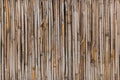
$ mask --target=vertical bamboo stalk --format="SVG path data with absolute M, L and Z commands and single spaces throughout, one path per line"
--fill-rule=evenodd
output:
M 0 80 L 2 79 L 2 1 L 0 1 L 0 6 L 1 4 L 0 9 Z
M 104 12 L 103 0 L 102 1 L 98 1 L 100 2 L 99 5 L 100 12 L 99 13 L 99 25 L 100 29 L 99 27 L 100 31 L 100 36 L 99 34 L 100 38 L 99 37 L 100 41 L 100 78 L 101 80 L 104 79 L 103 74 L 104 76 L 103 71 L 103 54 L 101 53 L 104 53 L 103 48 L 103 29 L 104 25 L 103 21 L 104 17 L 103 19 L 103 12 L 104 14 L 103 10 Z
M 21 26 L 20 17 L 21 19 L 20 12 L 20 1 L 18 1 L 17 4 L 18 5 L 17 8 L 18 10 L 17 15 L 18 13 L 17 18 L 17 25 L 18 23 L 17 27 L 18 31 L 18 36 L 17 34 L 18 37 L 17 38 L 18 42 L 17 40 L 18 44 L 18 48 L 17 46 L 18 50 L 18 56 L 17 54 L 18 58 L 18 61 L 17 59 L 18 63 L 18 79 L 21 80 L 21 61 L 20 63 L 21 59 L 21 55 L 20 57 L 21 53 Z
M 61 67 L 60 65 L 61 70 L 60 68 L 61 72 L 60 75 L 62 80 L 64 80 L 64 76 L 65 66 L 64 61 L 65 63 L 65 51 L 64 53 L 65 47 L 65 43 L 64 45 L 65 41 L 65 16 L 64 12 L 65 14 L 64 9 L 65 5 L 64 7 L 65 3 L 64 4 L 65 1 L 64 0 L 60 0 L 60 18 L 61 26 L 60 24 L 61 32 L 61 54 L 60 52 L 61 56 Z
M 53 69 L 54 73 L 53 71 L 54 75 L 53 75 L 55 80 L 57 79 L 57 66 L 58 68 L 57 63 L 57 52 L 56 54 L 57 50 L 56 52 L 57 48 L 57 45 L 56 47 L 57 41 L 57 30 L 56 32 L 57 28 L 57 12 L 58 14 L 57 10 L 58 6 L 57 8 L 58 4 L 57 5 L 58 1 L 56 0 L 52 1 L 54 2 L 53 6 L 54 4 L 54 10 L 53 8 L 54 12 L 53 20 L 54 26 L 53 24 L 54 28 L 54 44 L 53 45 L 54 47 L 53 58 L 54 56 L 53 61 Z
M 1 46 L 2 42 L 2 31 L 1 20 L 0 22 L 0 80 L 2 79 L 2 44 Z M 1 14 L 0 17 L 1 19 Z M 0 1 L 0 3 L 1 3 L 1 2 Z M 0 11 L 1 11 L 1 10 L 0 9 Z
M 119 64 L 120 64 L 119 61 L 119 46 L 120 48 L 119 44 L 120 45 L 119 41 L 120 39 L 119 34 L 120 28 L 118 27 L 120 24 L 119 25 L 120 16 L 119 18 L 120 10 L 120 6 L 119 8 L 120 4 L 118 0 L 116 0 L 116 66 L 117 68 L 118 66 L 118 68 L 115 69 L 117 70 L 116 74 L 117 78 L 115 78 L 119 80 L 120 79 L 119 76 L 119 67 L 120 67 Z
M 21 5 L 21 17 L 22 23 L 21 21 L 22 27 L 21 31 L 22 39 L 22 44 L 21 42 L 22 46 L 22 73 L 21 71 L 22 75 L 21 75 L 23 80 L 24 78 L 25 80 L 25 74 L 24 76 L 25 72 L 24 74 L 25 68 L 24 70 L 25 65 L 24 67 L 25 59 L 25 44 L 24 39 L 25 41 L 25 28 L 24 23 L 25 25 L 24 20 L 24 5 L 22 4 L 24 4 L 22 0 Z
M 68 53 L 67 51 L 68 55 L 67 53 L 68 61 L 68 72 L 67 70 L 68 74 L 67 72 L 68 78 L 70 80 L 72 79 L 72 69 L 71 71 L 72 67 L 71 64 L 72 66 L 72 58 L 71 54 L 72 56 L 71 51 L 71 32 L 72 34 L 71 29 L 72 29 L 71 26 L 72 28 L 71 17 L 71 9 L 70 11 L 71 7 L 71 3 L 70 5 L 71 1 L 72 0 L 67 0 L 67 5 L 66 3 L 67 10 L 66 14 L 67 13 L 66 17 L 67 16 L 66 22 L 67 20 L 67 27 L 66 25 L 67 29 L 68 32 L 67 33 L 68 38 L 67 36 L 68 40 L 67 39 L 68 43 L 67 46 L 68 44 Z
M 72 58 L 73 64 L 72 65 L 73 69 L 72 67 L 73 71 L 72 69 L 73 73 L 72 76 L 73 78 L 71 79 L 75 80 L 75 62 L 76 64 L 75 59 L 75 31 L 74 33 L 75 29 L 76 25 L 75 27 L 75 20 L 74 22 L 75 16 L 75 12 L 73 11 L 75 11 L 74 7 L 75 3 L 76 2 L 72 1 Z M 73 5 L 73 3 L 74 3 L 74 4 Z
M 5 31 L 4 30 L 5 34 L 5 61 L 6 59 L 5 64 L 5 79 L 9 79 L 10 78 L 9 75 L 9 9 L 8 0 L 6 0 L 5 3 L 5 12 L 6 10 L 5 19 L 5 24 L 6 24 L 4 29 Z
M 49 3 L 48 8 L 49 6 L 48 13 L 48 40 L 49 38 L 48 43 L 49 50 L 48 55 L 48 67 L 47 65 L 48 69 L 48 79 L 52 80 L 52 42 L 51 44 L 52 40 L 52 37 L 51 39 L 52 35 L 52 28 L 53 24 L 52 15 L 52 1 L 48 1 L 48 5 Z
M 1 48 L 2 52 L 1 51 L 2 55 L 1 58 L 2 56 L 2 72 L 1 70 L 2 74 L 1 78 L 2 77 L 1 79 L 4 80 L 5 71 L 5 67 L 4 62 L 5 64 L 4 59 L 4 50 L 5 52 L 4 48 L 5 46 L 4 47 L 3 44 L 6 45 L 4 43 L 4 31 L 3 33 L 4 29 L 3 27 L 4 25 L 4 12 L 3 14 L 4 7 L 3 9 L 4 4 L 3 0 L 1 0 L 1 27 L 2 33 L 1 31 L 2 35 L 2 49 Z
M 27 28 L 27 24 L 28 26 L 27 21 L 27 3 L 28 5 L 27 1 L 28 0 L 24 1 L 25 11 L 25 80 L 27 80 L 27 69 L 28 71 L 27 66 L 27 56 L 28 58 L 27 53 L 28 53 L 27 46 L 27 32 L 28 34 Z
M 41 78 L 40 74 L 41 76 L 40 69 L 40 42 L 41 38 L 40 33 L 40 13 L 39 15 L 40 11 L 40 7 L 39 9 L 40 5 L 40 1 L 38 1 L 40 0 L 36 1 L 37 7 L 37 14 L 38 18 L 37 16 L 38 25 L 37 23 L 38 29 L 38 34 L 37 32 L 38 37 L 37 38 L 38 50 L 38 59 L 37 60 L 38 64 L 38 68 L 37 71 L 38 69 L 37 74 L 37 79 L 40 80 L 41 79 L 40 76 Z
M 109 70 L 108 72 L 109 68 L 109 62 L 110 58 L 109 60 L 110 56 L 110 37 L 109 24 L 109 15 L 107 15 L 109 12 L 109 7 L 107 3 L 109 2 L 107 0 L 106 2 L 106 29 L 105 33 L 106 37 L 106 50 L 105 55 L 106 53 L 105 58 L 105 79 L 108 80 L 110 78 L 109 75 Z
M 86 40 L 85 35 L 86 34 L 85 31 L 86 28 L 84 23 L 85 19 L 85 12 L 86 14 L 85 10 L 85 6 L 84 1 L 81 1 L 81 13 L 80 17 L 81 15 L 80 29 L 80 51 L 81 49 L 80 54 L 80 80 L 85 80 L 85 46 L 86 48 L 85 43 L 85 38 Z

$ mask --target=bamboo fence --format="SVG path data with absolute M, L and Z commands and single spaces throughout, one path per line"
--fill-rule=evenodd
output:
M 120 69 L 119 71 L 120 63 L 120 6 L 120 0 L 0 0 L 0 80 L 120 80 Z

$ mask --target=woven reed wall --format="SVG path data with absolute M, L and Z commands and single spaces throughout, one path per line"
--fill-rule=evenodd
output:
M 119 61 L 120 51 L 120 5 L 119 0 L 0 0 L 0 80 L 120 80 L 120 71 L 119 69 L 120 65 Z

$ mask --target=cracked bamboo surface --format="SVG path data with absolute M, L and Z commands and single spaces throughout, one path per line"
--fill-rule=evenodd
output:
M 120 0 L 0 0 L 0 80 L 120 80 L 120 69 L 119 71 L 120 63 L 120 23 Z

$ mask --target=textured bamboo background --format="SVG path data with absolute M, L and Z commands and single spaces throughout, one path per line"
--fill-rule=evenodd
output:
M 120 80 L 120 69 L 119 71 L 120 63 L 120 23 L 120 5 L 119 0 L 0 0 L 0 80 Z

